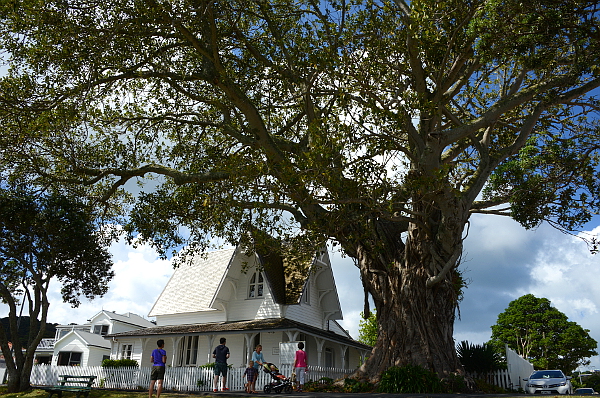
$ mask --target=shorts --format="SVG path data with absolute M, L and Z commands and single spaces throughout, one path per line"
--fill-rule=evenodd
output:
M 298 383 L 298 384 L 302 385 L 305 384 L 305 374 L 306 368 L 304 367 L 297 367 L 296 370 L 296 376 Z
M 218 376 L 221 375 L 224 377 L 228 376 L 227 375 L 228 367 L 226 363 L 215 362 L 214 373 L 214 375 Z
M 162 380 L 164 379 L 165 371 L 165 366 L 153 366 L 151 370 L 151 373 L 150 380 Z

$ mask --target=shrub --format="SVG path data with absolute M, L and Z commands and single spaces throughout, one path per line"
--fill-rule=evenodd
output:
M 344 392 L 351 393 L 358 393 L 373 392 L 374 388 L 374 384 L 367 382 L 362 382 L 356 379 L 346 378 L 344 381 Z
M 137 361 L 130 359 L 122 359 L 116 360 L 108 359 L 104 359 L 102 362 L 102 367 L 110 368 L 127 367 L 138 367 L 139 365 Z
M 214 369 L 215 367 L 215 362 L 210 362 L 203 365 L 199 365 L 198 367 L 200 368 L 207 369 Z M 232 368 L 232 364 L 228 364 L 227 366 L 230 370 Z
M 403 367 L 392 366 L 384 372 L 381 377 L 378 391 L 385 393 L 442 393 L 442 386 L 438 376 L 434 373 L 417 365 L 407 365 Z
M 505 390 L 501 387 L 492 384 L 482 379 L 475 379 L 475 386 L 477 390 L 482 392 L 486 394 L 501 394 L 506 393 L 506 390 Z
M 442 379 L 442 386 L 445 393 L 464 393 L 469 391 L 467 384 L 464 377 L 459 374 L 449 374 L 446 378 Z

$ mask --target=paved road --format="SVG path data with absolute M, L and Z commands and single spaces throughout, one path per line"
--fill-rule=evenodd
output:
M 254 394 L 248 394 L 244 392 L 219 392 L 215 393 L 209 392 L 205 392 L 200 395 L 219 396 L 225 398 L 233 396 L 240 397 L 259 397 L 282 398 L 305 398 L 309 397 L 320 398 L 498 398 L 521 397 L 527 396 L 527 394 L 519 394 L 515 393 L 507 394 L 420 394 L 397 394 L 375 393 L 337 393 L 311 392 L 284 394 L 265 394 L 261 392 Z

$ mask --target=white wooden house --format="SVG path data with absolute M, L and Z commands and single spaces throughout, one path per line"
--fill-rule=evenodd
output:
M 287 267 L 282 258 L 271 254 L 246 256 L 240 248 L 231 248 L 195 256 L 191 262 L 177 268 L 148 315 L 156 318 L 156 326 L 142 329 L 108 334 L 112 344 L 111 357 L 116 360 L 131 350 L 131 357 L 145 367 L 150 365 L 149 359 L 158 339 L 164 339 L 168 366 L 199 366 L 213 361 L 212 352 L 221 337 L 225 337 L 231 353 L 228 363 L 236 367 L 245 367 L 256 345 L 261 343 L 266 361 L 280 365 L 292 362 L 293 348 L 299 340 L 305 342 L 309 365 L 351 369 L 356 368 L 372 348 L 355 340 L 335 321 L 342 319 L 342 313 L 327 251 L 320 252 L 306 268 L 304 275 L 299 275 L 297 270 Z
M 104 337 L 110 333 L 117 333 L 155 326 L 155 324 L 140 316 L 132 313 L 118 314 L 112 311 L 102 310 L 91 318 L 88 323 L 81 325 L 57 325 L 52 351 L 52 364 L 62 366 L 100 366 L 104 358 L 110 358 L 111 348 L 111 342 Z

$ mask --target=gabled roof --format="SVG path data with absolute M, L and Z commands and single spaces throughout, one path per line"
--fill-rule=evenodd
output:
M 315 262 L 315 254 L 306 255 L 305 253 L 297 252 L 293 253 L 285 243 L 259 230 L 253 230 L 254 243 L 254 247 L 260 260 L 275 303 L 285 305 L 294 305 L 299 303 L 307 280 Z
M 232 260 L 236 252 L 236 248 L 231 248 L 206 253 L 202 255 L 197 255 L 192 258 L 190 263 L 183 263 L 176 269 L 149 313 L 150 316 L 206 311 L 212 310 L 213 301 L 227 273 Z
M 55 344 L 55 346 L 60 342 L 72 339 L 77 339 L 82 342 L 89 347 L 97 347 L 101 348 L 110 349 L 110 342 L 100 335 L 88 332 L 77 330 L 73 330 L 58 340 Z
M 135 326 L 148 327 L 155 326 L 152 322 L 138 315 L 129 312 L 124 314 L 118 314 L 113 311 L 102 310 L 102 311 L 92 317 L 91 320 L 92 321 L 96 318 L 101 315 L 105 315 L 108 319 L 122 323 Z

